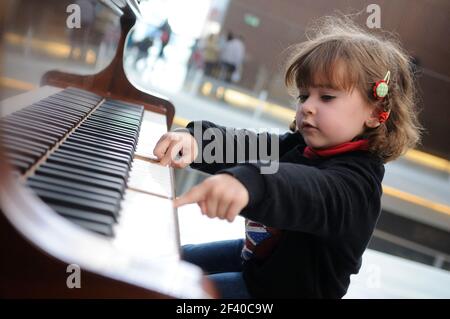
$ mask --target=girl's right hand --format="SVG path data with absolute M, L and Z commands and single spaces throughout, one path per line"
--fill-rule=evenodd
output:
M 177 168 L 182 168 L 186 167 L 194 161 L 198 153 L 198 148 L 197 143 L 193 136 L 186 132 L 170 132 L 163 134 L 157 143 L 153 151 L 154 154 L 158 159 L 161 165 L 166 166 L 168 165 Z

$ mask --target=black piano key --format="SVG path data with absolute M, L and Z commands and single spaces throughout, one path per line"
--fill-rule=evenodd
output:
M 52 96 L 53 97 L 49 97 L 44 101 L 50 102 L 61 105 L 69 105 L 73 107 L 80 106 L 81 106 L 89 111 L 93 109 L 97 104 L 98 103 L 92 103 L 86 102 L 80 99 L 76 100 L 68 97 L 64 97 Z
M 134 152 L 134 148 L 133 146 L 126 143 L 115 141 L 108 138 L 94 136 L 87 134 L 84 133 L 77 130 L 69 136 L 73 137 L 77 137 L 85 139 L 95 143 L 98 143 L 107 145 L 115 147 L 123 150 L 128 152 L 128 154 L 132 153 Z
M 65 149 L 71 151 L 89 155 L 109 160 L 114 161 L 125 164 L 129 166 L 130 166 L 131 161 L 127 159 L 122 156 L 116 156 L 116 154 L 111 154 L 111 152 L 105 152 L 107 151 L 100 152 L 95 148 L 78 144 L 79 143 L 74 143 L 67 140 L 60 146 L 61 149 Z
M 115 141 L 123 143 L 132 147 L 135 148 L 135 142 L 133 139 L 124 137 L 110 132 L 107 132 L 93 128 L 88 128 L 87 126 L 81 125 L 81 126 L 77 128 L 77 133 L 78 132 L 91 136 L 99 137 L 103 137 L 112 141 Z
M 113 169 L 109 168 L 105 168 L 105 167 L 94 162 L 88 162 L 78 159 L 70 159 L 59 156 L 53 153 L 47 160 L 47 162 L 66 166 L 74 168 L 81 169 L 92 172 L 105 174 L 114 177 L 121 178 L 125 182 L 127 179 L 127 174 L 123 174 Z
M 77 190 L 69 186 L 64 186 L 45 183 L 30 179 L 27 180 L 27 185 L 34 189 L 40 189 L 50 191 L 61 194 L 74 197 L 92 201 L 99 204 L 108 204 L 109 206 L 101 207 L 106 208 L 110 208 L 112 213 L 113 211 L 115 216 L 120 207 L 120 202 L 115 199 L 111 197 L 91 193 L 84 190 Z
M 40 121 L 38 122 L 44 124 L 48 127 L 50 127 L 56 129 L 61 128 L 66 131 L 70 130 L 70 128 L 74 125 L 70 125 L 61 121 L 57 118 L 52 119 L 51 117 L 40 114 L 36 112 L 21 111 L 17 112 L 16 112 L 14 116 L 20 117 L 22 119 L 29 119 L 35 121 Z
M 31 165 L 25 162 L 20 160 L 12 159 L 11 158 L 7 160 L 11 165 L 17 169 L 22 173 L 24 173 L 28 170 Z
M 18 160 L 27 164 L 30 166 L 36 162 L 36 160 L 29 156 L 22 155 L 20 154 L 12 153 L 8 153 L 7 156 L 7 158 L 14 160 Z
M 95 178 L 96 177 L 90 177 L 85 175 L 81 175 L 76 173 L 64 171 L 46 167 L 47 164 L 43 164 L 45 165 L 40 166 L 36 172 L 37 175 L 42 175 L 59 178 L 64 178 L 68 180 L 72 180 L 80 183 L 84 183 L 89 186 L 93 186 L 115 191 L 123 195 L 124 187 L 118 183 Z
M 100 173 L 96 173 L 80 169 L 73 168 L 58 164 L 46 162 L 39 167 L 47 168 L 59 171 L 73 174 L 77 174 L 80 176 L 85 176 L 90 178 L 94 178 L 100 181 L 104 181 L 112 183 L 116 185 L 121 188 L 119 190 L 123 191 L 124 185 L 124 181 L 120 178 L 114 177 L 104 174 Z
M 55 137 L 61 138 L 67 131 L 67 129 L 62 128 L 48 122 L 44 123 L 39 119 L 33 118 L 26 116 L 23 117 L 15 113 L 15 114 L 12 115 L 7 117 L 6 122 L 14 124 L 16 123 L 31 126 L 36 126 L 36 127 L 47 131 L 52 134 L 57 134 L 57 136 Z
M 3 143 L 3 145 L 8 153 L 14 153 L 19 154 L 30 157 L 34 158 L 36 160 L 40 158 L 44 153 L 28 149 L 29 148 L 23 148 L 23 147 L 10 144 L 6 143 Z
M 115 129 L 119 129 L 123 131 L 124 132 L 132 134 L 136 134 L 137 130 L 137 127 L 121 123 L 117 121 L 102 118 L 95 116 L 90 116 L 89 118 L 88 116 L 88 121 L 92 122 L 99 123 L 106 125 L 109 125 L 115 128 Z
M 135 104 L 108 98 L 107 100 L 106 98 L 105 104 L 117 107 L 138 113 L 141 112 L 141 114 L 144 110 L 144 107 L 141 105 Z
M 92 92 L 81 89 L 80 89 L 73 87 L 68 87 L 63 91 L 58 93 L 61 94 L 71 94 L 91 99 L 95 99 L 99 100 L 103 99 L 102 97 Z
M 123 154 L 131 158 L 132 153 L 132 149 L 126 148 L 122 146 L 118 146 L 113 143 L 109 143 L 103 142 L 99 140 L 94 140 L 90 138 L 78 135 L 73 134 L 69 137 L 69 141 L 82 143 L 84 145 L 95 147 L 109 151 L 112 151 L 121 154 Z
M 98 156 L 93 156 L 72 151 L 65 149 L 60 148 L 53 154 L 63 155 L 69 158 L 91 161 L 92 161 L 96 163 L 101 164 L 105 166 L 110 167 L 115 170 L 127 172 L 129 169 L 128 165 L 123 163 L 119 163 L 116 161 L 109 160 L 97 157 Z
M 118 107 L 111 106 L 106 104 L 102 104 L 96 111 L 100 111 L 106 113 L 118 116 L 123 116 L 129 118 L 138 120 L 142 119 L 142 114 L 125 110 Z
M 139 128 L 139 121 L 125 118 L 126 117 L 120 116 L 108 115 L 102 114 L 98 112 L 93 112 L 95 113 L 91 114 L 90 118 L 95 118 L 102 119 L 108 122 L 127 125 L 128 126 L 132 129 L 134 130 L 138 130 Z
M 69 217 L 101 224 L 109 225 L 111 226 L 115 224 L 115 219 L 109 216 L 90 211 L 78 209 L 50 203 L 49 206 L 56 212 L 61 215 L 65 217 Z
M 85 209 L 105 214 L 111 217 L 115 218 L 117 213 L 109 204 L 101 203 L 76 197 L 53 191 L 49 191 L 44 189 L 39 188 L 30 186 L 33 190 L 44 202 L 48 203 L 52 203 L 66 206 L 81 209 Z
M 53 177 L 42 175 L 36 175 L 36 174 L 28 178 L 28 180 L 31 180 L 58 186 L 67 187 L 78 190 L 83 190 L 95 194 L 111 197 L 116 201 L 120 203 L 121 198 L 121 194 L 116 191 L 108 190 L 100 187 L 90 186 L 83 183 L 73 181 L 57 177 Z
M 6 141 L 14 141 L 20 145 L 21 144 L 26 145 L 37 148 L 37 149 L 41 150 L 45 150 L 45 151 L 49 149 L 48 145 L 43 144 L 38 142 L 35 142 L 25 138 L 20 137 L 16 135 L 5 135 L 1 138 Z
M 46 105 L 56 107 L 62 109 L 69 109 L 74 111 L 83 113 L 85 115 L 92 111 L 93 107 L 82 105 L 67 101 L 51 98 L 47 98 L 47 99 L 40 101 L 36 104 L 42 105 Z
M 113 109 L 108 108 L 104 108 L 100 107 L 93 113 L 95 114 L 99 114 L 111 116 L 120 116 L 125 118 L 128 119 L 136 121 L 137 121 L 139 124 L 141 120 L 141 116 L 127 113 L 120 112 Z
M 58 140 L 57 138 L 51 137 L 32 131 L 22 128 L 18 127 L 10 128 L 12 127 L 2 126 L 0 123 L 1 128 L 5 135 L 16 136 L 24 138 L 44 144 L 50 147 L 54 145 L 55 145 Z
M 65 217 L 69 220 L 83 228 L 97 233 L 104 236 L 113 237 L 114 233 L 112 227 L 109 225 L 82 220 L 75 218 L 71 218 Z
M 32 105 L 26 109 L 35 112 L 41 112 L 39 113 L 54 115 L 68 123 L 77 123 L 84 117 L 82 113 L 77 114 L 77 115 L 70 112 L 70 110 L 66 111 L 64 111 L 68 109 L 60 109 L 48 107 L 41 105 Z
M 13 117 L 8 116 L 4 121 L 4 125 L 14 128 L 14 127 L 18 127 L 26 129 L 31 131 L 35 131 L 41 134 L 48 135 L 57 139 L 60 139 L 64 134 L 64 130 L 56 130 L 52 127 L 43 124 L 38 121 L 33 121 L 28 119 Z
M 88 118 L 87 120 L 83 122 L 82 126 L 84 127 L 93 128 L 116 134 L 120 136 L 121 136 L 133 139 L 135 142 L 137 139 L 137 134 L 138 133 L 120 129 L 117 128 L 112 125 L 107 125 L 102 123 L 90 121 Z
M 87 112 L 68 107 L 62 107 L 58 106 L 48 103 L 39 102 L 34 104 L 29 108 L 32 109 L 41 109 L 54 112 L 57 112 L 63 116 L 65 116 L 76 121 L 79 121 L 86 116 L 89 112 Z

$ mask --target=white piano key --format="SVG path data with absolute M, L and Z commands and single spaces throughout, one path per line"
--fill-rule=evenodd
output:
M 135 155 L 137 155 L 153 159 L 154 157 L 153 150 L 156 144 L 162 135 L 167 132 L 166 117 L 161 114 L 145 111 L 141 125 L 138 144 L 136 150 Z
M 114 229 L 116 236 L 111 241 L 113 245 L 121 251 L 138 258 L 147 259 L 163 258 L 166 259 L 180 259 L 179 244 L 178 224 L 171 200 L 131 190 L 127 190 L 122 204 L 121 214 L 117 224 Z
M 134 159 L 128 182 L 128 187 L 137 190 L 172 198 L 173 194 L 171 180 L 170 168 L 146 161 L 138 159 Z

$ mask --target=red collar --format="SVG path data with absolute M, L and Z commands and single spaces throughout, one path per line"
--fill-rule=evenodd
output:
M 314 149 L 309 146 L 305 147 L 303 154 L 305 157 L 311 159 L 321 157 L 327 157 L 347 152 L 359 150 L 368 150 L 368 139 L 363 139 L 352 142 L 348 142 L 344 143 L 325 149 Z

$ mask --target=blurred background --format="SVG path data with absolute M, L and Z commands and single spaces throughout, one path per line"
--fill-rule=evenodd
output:
M 384 182 L 383 211 L 359 275 L 355 277 L 347 297 L 450 297 L 450 128 L 450 48 L 447 36 L 450 29 L 450 2 L 443 0 L 409 0 L 377 1 L 374 12 L 374 1 L 352 0 L 197 0 L 193 1 L 171 0 L 141 0 L 140 5 L 142 18 L 129 34 L 123 62 L 130 81 L 139 89 L 171 100 L 176 109 L 173 128 L 184 126 L 191 120 L 208 120 L 222 125 L 249 129 L 286 131 L 295 114 L 295 101 L 288 95 L 283 83 L 285 49 L 305 39 L 305 29 L 317 18 L 340 11 L 345 14 L 359 13 L 355 21 L 369 29 L 371 20 L 379 11 L 380 27 L 373 32 L 389 31 L 396 35 L 415 63 L 420 97 L 420 120 L 425 128 L 422 144 L 398 160 L 387 165 Z M 100 1 L 90 0 L 13 0 L 1 0 L 12 8 L 6 19 L 3 40 L 4 51 L 0 84 L 0 100 L 37 88 L 44 73 L 52 69 L 82 74 L 93 74 L 105 68 L 114 56 L 120 31 L 119 20 Z M 240 218 L 234 224 L 202 218 L 196 206 L 190 205 L 179 215 L 182 244 L 243 237 L 243 222 Z M 205 178 L 204 174 L 188 169 L 176 171 L 176 190 L 179 195 Z M 67 28 L 67 7 L 73 3 L 81 6 L 81 30 Z M 50 5 L 54 10 L 44 10 Z

